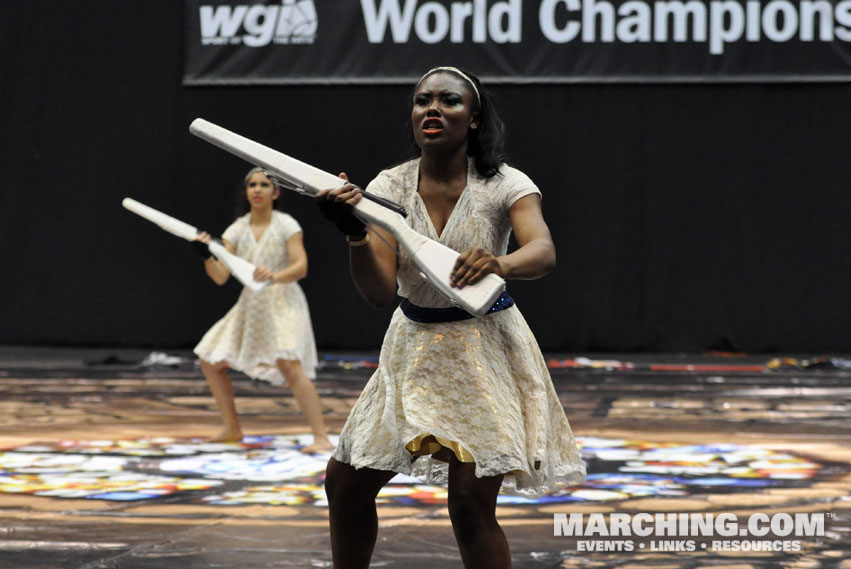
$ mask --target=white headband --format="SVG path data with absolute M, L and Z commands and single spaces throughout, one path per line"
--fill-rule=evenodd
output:
M 449 66 L 441 66 L 430 69 L 422 76 L 417 85 L 421 84 L 424 79 L 430 75 L 437 72 L 448 71 L 456 74 L 468 82 L 472 88 L 477 100 L 478 105 L 481 106 L 481 99 L 479 91 L 472 79 L 458 68 Z

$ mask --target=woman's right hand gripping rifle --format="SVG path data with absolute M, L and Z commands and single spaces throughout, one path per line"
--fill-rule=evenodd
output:
M 354 214 L 353 209 L 363 198 L 362 190 L 351 183 L 339 188 L 322 190 L 316 196 L 317 204 L 322 215 L 334 223 L 338 230 L 344 234 L 349 245 L 350 271 L 356 287 L 364 299 L 372 306 L 381 308 L 387 306 L 395 299 L 396 287 L 396 242 L 394 238 L 382 230 L 373 227 L 369 227 Z M 390 247 L 384 247 L 370 239 L 370 233 L 377 233 Z M 339 177 L 349 180 L 345 173 L 341 173 Z

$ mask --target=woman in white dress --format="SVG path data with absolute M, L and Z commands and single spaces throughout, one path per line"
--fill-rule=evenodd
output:
M 350 212 L 362 197 L 360 189 L 349 186 L 319 193 L 319 207 L 347 236 L 353 282 L 370 305 L 387 306 L 398 295 L 404 299 L 393 315 L 381 349 L 379 365 L 351 412 L 326 472 L 326 491 L 329 501 L 331 540 L 335 568 L 367 568 L 377 536 L 376 494 L 397 473 L 412 474 L 432 483 L 447 481 L 449 514 L 465 568 L 510 568 L 510 550 L 494 513 L 499 490 L 534 497 L 583 480 L 586 471 L 536 340 L 511 298 L 506 293 L 483 318 L 473 318 L 454 306 L 421 277 L 404 250 L 396 253 L 396 240 L 378 228 L 364 226 Z M 542 214 L 540 191 L 525 174 L 504 164 L 502 124 L 477 78 L 456 68 L 442 67 L 429 70 L 415 87 L 411 116 L 418 157 L 378 174 L 366 190 L 405 206 L 412 228 L 462 253 L 449 278 L 460 289 L 494 272 L 506 279 L 536 279 L 555 268 L 555 248 Z M 513 229 L 519 248 L 507 255 L 508 236 Z
M 315 378 L 317 355 L 307 301 L 297 281 L 307 275 L 307 259 L 301 227 L 291 215 L 273 209 L 281 191 L 262 169 L 254 168 L 244 178 L 244 189 L 250 211 L 236 219 L 223 233 L 222 241 L 227 250 L 256 265 L 254 279 L 271 283 L 259 292 L 244 287 L 237 302 L 223 318 L 213 325 L 194 349 L 201 361 L 201 368 L 221 413 L 223 426 L 221 432 L 212 439 L 218 441 L 238 441 L 243 437 L 234 400 L 234 393 L 228 369 L 236 369 L 253 378 L 281 386 L 286 380 L 314 435 L 314 442 L 301 450 L 306 453 L 324 452 L 333 448 L 328 439 L 317 392 L 311 380 Z M 200 251 L 204 252 L 206 273 L 215 283 L 222 285 L 229 279 L 229 270 L 199 243 L 209 243 L 211 238 L 206 232 L 198 237 Z

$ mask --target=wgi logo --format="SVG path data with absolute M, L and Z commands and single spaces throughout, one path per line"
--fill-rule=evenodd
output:
M 282 0 L 280 5 L 255 4 L 251 5 L 221 5 L 217 6 L 203 5 L 199 8 L 201 39 L 202 45 L 244 44 L 250 47 L 263 47 L 273 42 L 277 44 L 312 44 L 315 40 L 318 24 L 315 6 L 313 0 Z

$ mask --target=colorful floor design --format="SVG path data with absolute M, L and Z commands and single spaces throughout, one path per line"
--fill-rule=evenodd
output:
M 767 357 L 611 355 L 605 358 L 554 357 L 549 361 L 555 388 L 581 444 L 591 477 L 585 485 L 536 501 L 502 495 L 498 517 L 510 540 L 513 564 L 517 569 L 589 568 L 718 569 L 851 569 L 851 429 L 851 372 L 816 358 L 785 362 L 777 369 L 767 369 Z M 164 358 L 151 359 L 152 368 L 139 369 L 140 350 L 96 365 L 74 363 L 99 354 L 51 352 L 43 360 L 27 352 L 0 371 L 0 493 L 2 520 L 0 568 L 180 569 L 219 567 L 331 567 L 331 557 L 322 476 L 326 457 L 304 457 L 297 449 L 306 439 L 290 436 L 304 431 L 304 421 L 290 392 L 236 377 L 234 385 L 247 432 L 270 434 L 247 439 L 240 445 L 209 444 L 196 437 L 216 432 L 220 419 L 206 384 L 190 357 L 175 364 Z M 735 513 L 823 513 L 829 518 L 824 539 L 807 540 L 801 552 L 709 551 L 579 549 L 579 539 L 553 535 L 554 514 L 569 513 Z M 379 496 L 380 541 L 372 558 L 374 567 L 413 569 L 462 566 L 448 518 L 445 490 L 399 476 Z M 374 358 L 350 355 L 326 362 L 316 383 L 330 427 L 338 433 L 375 365 Z
M 310 437 L 273 435 L 248 437 L 241 443 L 210 443 L 197 439 L 156 438 L 133 440 L 70 441 L 22 446 L 0 452 L 0 493 L 117 501 L 161 500 L 169 496 L 169 503 L 232 505 L 327 505 L 322 484 L 327 457 L 303 455 L 297 450 L 310 441 Z M 591 473 L 586 484 L 535 500 L 509 495 L 499 496 L 500 505 L 514 505 L 621 500 L 644 497 L 683 497 L 711 490 L 714 494 L 770 488 L 799 488 L 847 473 L 843 465 L 821 463 L 791 452 L 734 444 L 700 445 L 665 444 L 605 438 L 579 437 L 583 457 Z M 446 488 L 421 484 L 418 480 L 400 474 L 378 495 L 380 505 L 429 505 L 446 503 Z

